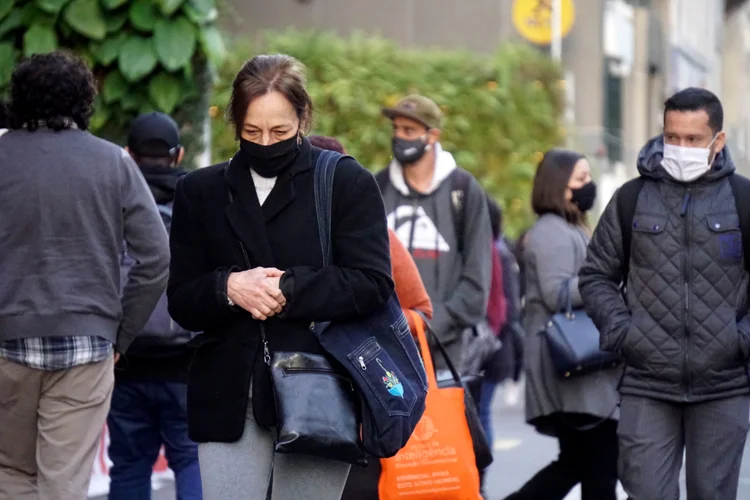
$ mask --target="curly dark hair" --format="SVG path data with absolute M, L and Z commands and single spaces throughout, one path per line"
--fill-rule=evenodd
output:
M 11 80 L 10 105 L 12 127 L 16 129 L 26 127 L 30 130 L 36 130 L 41 124 L 56 131 L 72 127 L 73 122 L 82 130 L 88 129 L 90 119 L 94 111 L 94 100 L 96 96 L 96 86 L 93 74 L 82 60 L 66 52 L 57 51 L 52 53 L 34 55 L 20 63 L 14 71 Z

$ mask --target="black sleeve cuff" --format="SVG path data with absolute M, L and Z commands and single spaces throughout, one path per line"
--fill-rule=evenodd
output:
M 227 287 L 229 275 L 234 272 L 238 272 L 243 270 L 237 266 L 233 266 L 228 269 L 219 269 L 217 279 L 217 287 L 216 291 L 217 299 L 222 306 L 227 307 L 237 312 L 242 310 L 239 306 L 229 306 L 229 299 L 227 293 Z
M 294 288 L 294 276 L 292 271 L 288 271 L 281 277 L 279 286 L 288 304 L 292 301 L 292 299 Z

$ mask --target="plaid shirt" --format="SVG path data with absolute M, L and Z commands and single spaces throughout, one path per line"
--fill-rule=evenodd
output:
M 23 365 L 30 368 L 48 371 L 69 369 L 77 366 L 99 362 L 106 360 L 112 352 L 112 343 L 100 337 L 88 336 L 77 336 L 75 337 L 53 337 L 17 339 L 0 342 L 0 357 Z

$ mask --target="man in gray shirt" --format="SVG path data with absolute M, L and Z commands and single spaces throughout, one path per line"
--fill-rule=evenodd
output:
M 384 198 L 389 224 L 413 256 L 433 305 L 434 315 L 431 324 L 436 334 L 446 347 L 453 362 L 458 365 L 462 361 L 463 333 L 485 320 L 492 273 L 492 236 L 486 197 L 479 183 L 470 173 L 458 167 L 452 155 L 441 147 L 440 140 L 443 117 L 442 112 L 435 102 L 425 96 L 411 95 L 400 100 L 394 107 L 384 109 L 382 114 L 391 119 L 393 127 L 392 149 L 394 158 L 389 167 L 376 176 Z M 446 366 L 441 356 L 434 356 L 440 379 L 444 376 Z
M 13 73 L 11 84 L 11 129 L 0 141 L 0 315 L 0 499 L 85 499 L 100 432 L 107 416 L 114 380 L 114 365 L 146 323 L 166 284 L 169 258 L 167 235 L 151 194 L 135 163 L 123 149 L 87 133 L 96 91 L 93 75 L 81 60 L 60 52 L 35 56 L 21 63 Z M 135 263 L 120 295 L 120 249 L 124 240 Z

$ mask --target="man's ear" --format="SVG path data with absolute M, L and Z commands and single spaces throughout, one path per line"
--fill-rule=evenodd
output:
M 181 165 L 183 160 L 185 151 L 184 147 L 180 147 L 178 153 L 176 157 L 176 161 L 175 166 L 177 166 Z
M 717 155 L 723 150 L 726 144 L 726 132 L 722 131 L 717 134 L 714 144 L 714 150 Z
M 430 139 L 429 143 L 432 144 L 438 143 L 441 135 L 441 131 L 442 130 L 433 128 L 428 131 L 428 136 L 431 140 Z

